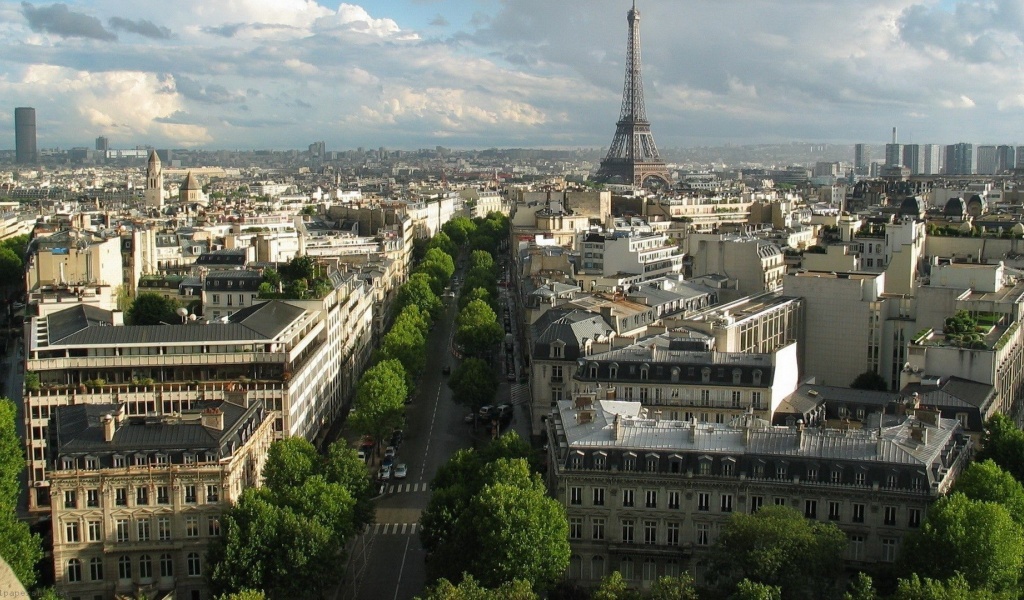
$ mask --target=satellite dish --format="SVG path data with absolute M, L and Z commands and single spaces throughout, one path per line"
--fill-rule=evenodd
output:
M 186 317 L 188 314 L 188 309 L 184 307 L 180 307 L 175 310 L 176 314 L 182 317 Z

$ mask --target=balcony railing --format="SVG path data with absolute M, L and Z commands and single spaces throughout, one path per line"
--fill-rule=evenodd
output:
M 280 352 L 261 353 L 255 352 L 234 352 L 236 353 L 199 354 L 130 355 L 126 356 L 66 357 L 28 359 L 26 363 L 26 371 L 47 371 L 56 370 L 137 367 L 207 366 L 212 365 L 254 364 L 284 364 L 288 359 L 288 353 Z

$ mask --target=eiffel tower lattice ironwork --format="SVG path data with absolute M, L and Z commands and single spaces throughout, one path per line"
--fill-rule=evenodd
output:
M 649 178 L 658 178 L 666 184 L 670 183 L 670 176 L 666 165 L 660 156 L 652 134 L 646 112 L 641 71 L 640 14 L 634 5 L 627 14 L 629 30 L 623 99 L 615 134 L 607 155 L 602 161 L 596 179 L 611 182 L 618 181 L 640 187 Z

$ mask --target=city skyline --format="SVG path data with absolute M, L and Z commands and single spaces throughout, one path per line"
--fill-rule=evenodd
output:
M 110 138 L 110 147 L 301 148 L 322 139 L 330 150 L 383 145 L 391 148 L 606 147 L 618 113 L 622 91 L 627 0 L 544 2 L 540 0 L 397 0 L 393 2 L 320 3 L 310 0 L 242 0 L 229 6 L 188 0 L 171 5 L 130 5 L 111 0 L 59 3 L 0 1 L 0 94 L 10 105 L 0 113 L 1 149 L 14 149 L 14 106 L 35 107 L 39 148 L 89 146 L 98 135 Z M 844 144 L 885 142 L 892 125 L 900 129 L 900 143 L 1019 143 L 1005 123 L 1024 115 L 1024 86 L 1019 67 L 1024 57 L 1024 6 L 1004 0 L 980 4 L 954 0 L 787 3 L 675 3 L 664 0 L 641 0 L 644 78 L 648 117 L 662 147 L 815 141 Z

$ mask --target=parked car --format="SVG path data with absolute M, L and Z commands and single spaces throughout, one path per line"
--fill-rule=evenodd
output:
M 384 454 L 385 458 L 394 458 L 396 455 L 396 448 L 393 446 L 388 446 L 385 450 Z
M 464 418 L 464 422 L 468 424 L 472 424 L 476 421 L 478 417 L 475 413 L 468 413 Z
M 401 444 L 403 440 L 403 431 L 400 429 L 395 429 L 392 433 L 390 440 L 390 444 L 397 449 Z
M 485 405 L 480 408 L 479 413 L 480 418 L 486 420 L 492 418 L 492 414 L 494 410 L 494 407 L 490 405 Z
M 445 365 L 442 370 L 443 375 L 446 376 L 450 375 L 451 371 L 451 369 L 450 365 Z
M 510 418 L 513 413 L 513 405 L 505 403 L 507 404 L 502 404 L 497 407 L 497 416 L 500 418 Z
M 395 466 L 393 476 L 396 479 L 405 479 L 407 476 L 407 465 L 403 463 L 400 463 Z
M 382 466 L 386 466 L 390 468 L 393 467 L 394 463 L 394 457 L 385 457 L 382 461 Z
M 385 481 L 390 480 L 392 474 L 390 465 L 382 465 L 378 472 L 378 477 L 381 481 Z

